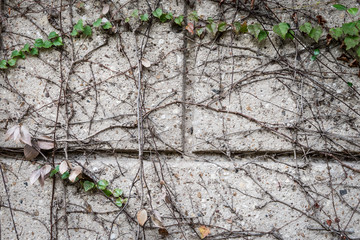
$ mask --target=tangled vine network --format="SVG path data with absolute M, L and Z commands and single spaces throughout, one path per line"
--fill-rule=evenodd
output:
M 360 92 L 360 26 L 358 1 L 233 0 L 93 0 L 89 1 L 71 0 L 0 0 L 0 122 L 2 137 L 0 141 L 0 167 L 2 187 L 0 191 L 0 239 L 293 239 L 360 239 L 360 131 Z

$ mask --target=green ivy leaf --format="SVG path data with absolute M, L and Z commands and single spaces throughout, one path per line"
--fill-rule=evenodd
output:
M 132 17 L 137 18 L 138 16 L 138 9 L 137 9 L 133 10 L 133 11 L 131 15 Z
M 116 199 L 115 203 L 118 207 L 122 207 L 123 203 L 123 200 L 121 198 L 117 198 L 119 199 Z
M 255 38 L 259 39 L 258 38 L 258 37 L 262 29 L 261 25 L 259 23 L 255 23 L 257 24 L 248 25 L 248 29 L 249 33 L 250 33 L 255 36 Z
M 87 25 L 87 26 L 84 27 L 84 31 L 83 34 L 88 37 L 92 35 L 92 31 L 91 27 Z
M 146 13 L 140 16 L 141 21 L 147 22 L 149 19 L 149 15 Z
M 196 34 L 199 36 L 197 37 L 201 37 L 201 36 L 203 33 L 205 29 L 203 28 L 199 28 L 201 29 L 196 29 Z
M 15 65 L 17 60 L 14 58 L 11 59 L 7 61 L 9 62 L 7 62 L 10 67 L 11 65 L 11 67 Z
M 113 193 L 114 197 L 119 197 L 123 194 L 123 190 L 121 189 L 117 189 L 119 188 L 115 189 L 114 189 Z
M 43 47 L 47 49 L 51 47 L 52 47 L 53 43 L 47 40 L 47 41 L 44 42 L 44 46 Z
M 169 13 L 167 13 L 165 17 L 166 17 L 167 20 L 172 20 L 173 19 L 173 15 L 170 11 Z
M 264 30 L 261 30 L 258 36 L 258 41 L 260 42 L 267 38 L 268 34 L 268 32 Z
M 104 30 L 105 29 L 106 30 L 112 28 L 112 25 L 109 21 L 107 22 L 102 26 Z
M 277 24 L 279 25 L 274 25 L 273 27 L 273 31 L 285 40 L 286 38 L 286 36 L 290 28 L 290 25 L 287 23 L 282 23 L 284 22 Z
M 106 196 L 110 197 L 112 194 L 112 192 L 110 190 L 106 189 L 104 189 L 103 192 L 104 192 Z
M 301 25 L 299 29 L 300 31 L 305 33 L 309 35 L 312 29 L 312 27 L 311 23 L 307 22 L 305 23 L 302 25 Z
M 107 180 L 100 180 L 98 183 L 98 188 L 101 190 L 105 190 L 106 188 L 109 184 Z
M 66 179 L 69 177 L 70 173 L 67 171 L 61 175 L 61 179 L 65 180 Z
M 311 61 L 315 61 L 317 57 L 314 55 L 312 56 L 311 57 Z
M 351 87 L 353 86 L 353 83 L 351 82 L 347 82 L 348 86 Z
M 7 64 L 7 61 L 5 60 L 1 60 L 0 63 L 0 69 L 7 69 L 7 65 L 6 67 Z
M 56 38 L 53 42 L 53 45 L 56 46 L 63 46 L 63 42 L 61 37 Z
M 21 55 L 19 51 L 18 50 L 14 50 L 11 55 L 11 58 L 18 57 Z
M 357 14 L 358 10 L 358 8 L 351 8 L 347 9 L 347 12 L 351 15 L 355 16 Z
M 152 12 L 153 16 L 160 19 L 160 17 L 161 17 L 163 13 L 162 9 L 158 8 L 156 10 Z
M 166 14 L 162 14 L 159 19 L 162 23 L 164 23 L 169 19 L 166 18 Z
M 216 23 L 212 22 L 214 23 L 208 24 L 206 25 L 206 29 L 211 33 L 214 35 L 215 35 L 217 31 L 217 27 Z
M 30 50 L 30 44 L 28 43 L 27 42 L 21 50 L 23 52 L 28 52 L 29 54 Z
M 36 39 L 34 45 L 34 47 L 38 48 L 42 48 L 44 44 L 43 40 L 41 39 Z
M 288 30 L 290 31 L 286 34 L 285 38 L 288 39 L 294 39 L 295 33 L 293 30 Z
M 334 39 L 338 40 L 338 38 L 340 38 L 342 36 L 343 32 L 342 28 L 331 28 L 329 32 L 330 32 L 330 34 Z
M 125 19 L 125 23 L 128 23 L 130 20 L 130 18 L 128 17 L 126 18 Z
M 78 20 L 77 24 L 73 26 L 75 27 L 73 29 L 77 31 L 77 32 L 81 32 L 84 31 L 83 22 L 83 20 L 82 19 Z
M 359 31 L 356 26 L 356 22 L 348 22 L 350 23 L 345 23 L 342 25 L 342 29 L 344 33 L 345 34 L 353 36 L 357 35 L 355 36 L 359 35 Z
M 30 53 L 32 56 L 35 56 L 39 54 L 38 49 L 39 48 L 33 47 L 35 48 L 31 48 Z
M 93 27 L 99 27 L 101 24 L 102 20 L 103 19 L 99 18 L 93 23 Z
M 59 165 L 58 165 L 54 168 L 56 169 L 53 169 L 50 173 L 50 177 L 52 177 L 57 173 L 59 172 Z
M 92 182 L 88 181 L 84 181 L 83 185 L 85 192 L 86 192 L 94 188 L 95 186 L 96 185 Z
M 194 12 L 191 12 L 189 16 L 189 20 L 197 22 L 199 20 L 198 13 L 196 11 L 192 11 Z
M 344 11 L 348 9 L 343 5 L 339 4 L 335 4 L 332 6 L 338 10 Z
M 54 38 L 56 38 L 60 36 L 55 32 L 53 31 L 49 33 L 48 38 L 50 40 Z
M 182 23 L 184 19 L 184 17 L 185 16 L 181 15 L 180 16 L 174 19 L 174 21 L 177 25 L 182 26 Z
M 235 33 L 237 34 L 241 33 L 245 33 L 248 32 L 248 29 L 246 21 L 242 24 L 239 22 L 234 22 L 233 24 Z
M 358 44 L 359 44 L 360 40 L 360 37 L 358 36 L 347 36 L 344 40 L 344 42 L 346 46 L 346 50 L 348 50 L 354 47 Z
M 227 23 L 225 22 L 220 22 L 218 25 L 218 31 L 221 32 L 225 32 L 226 31 Z
M 312 28 L 311 32 L 309 34 L 310 37 L 317 42 L 318 42 L 318 41 L 320 38 L 323 32 L 322 28 L 318 26 L 319 27 L 316 27 Z
M 71 33 L 70 35 L 74 37 L 76 37 L 78 35 L 78 31 L 77 31 L 74 29 Z

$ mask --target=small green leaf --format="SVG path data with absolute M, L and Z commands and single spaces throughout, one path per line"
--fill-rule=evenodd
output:
M 112 192 L 110 190 L 106 189 L 104 189 L 103 192 L 104 192 L 106 196 L 110 197 L 112 194 Z
M 83 20 L 81 19 L 79 20 L 78 20 L 77 24 L 73 26 L 75 27 L 73 29 L 79 32 L 80 32 L 84 31 L 83 22 Z
M 7 65 L 6 67 L 7 64 L 7 61 L 5 60 L 1 60 L 0 63 L 0 69 L 7 69 Z
M 156 10 L 152 12 L 153 16 L 160 19 L 160 18 L 163 13 L 162 9 L 158 8 Z
M 91 27 L 87 25 L 87 26 L 84 27 L 84 29 L 83 34 L 88 37 L 92 35 L 92 31 Z
M 258 36 L 258 41 L 260 42 L 267 38 L 268 34 L 268 32 L 264 30 L 261 30 Z
M 115 189 L 114 189 L 113 193 L 114 197 L 119 197 L 123 194 L 123 190 L 121 189 L 117 189 L 119 188 Z
M 295 33 L 293 30 L 289 30 L 287 34 L 285 36 L 286 39 L 294 39 Z
M 88 181 L 84 181 L 83 187 L 84 187 L 85 192 L 86 192 L 94 188 L 95 186 L 96 185 L 92 182 Z
M 51 47 L 52 47 L 53 43 L 47 40 L 44 42 L 44 46 L 43 47 L 47 49 Z
M 48 38 L 50 40 L 54 38 L 56 38 L 60 36 L 55 32 L 53 31 L 49 33 Z
M 317 42 L 318 42 L 318 41 L 320 38 L 323 32 L 322 28 L 318 26 L 319 27 L 316 27 L 312 28 L 312 29 L 309 35 L 311 38 Z
M 162 23 L 164 23 L 169 19 L 166 18 L 166 14 L 162 14 L 159 19 Z
M 354 47 L 359 44 L 360 40 L 360 37 L 358 36 L 347 36 L 344 40 L 344 42 L 346 46 L 346 50 L 348 50 Z
M 109 184 L 107 180 L 100 180 L 98 183 L 98 188 L 101 190 L 105 190 L 106 188 Z
M 196 34 L 199 36 L 197 37 L 201 37 L 202 33 L 203 35 L 204 29 L 205 28 L 199 28 L 201 29 L 196 29 Z
M 63 46 L 63 42 L 61 37 L 56 38 L 53 42 L 53 45 L 56 46 Z
M 137 18 L 138 16 L 138 9 L 137 9 L 133 10 L 133 11 L 131 15 L 132 17 Z
M 338 40 L 338 38 L 340 38 L 342 36 L 343 32 L 342 28 L 331 28 L 329 32 L 330 32 L 330 34 L 334 39 Z
M 19 51 L 15 50 L 14 50 L 11 55 L 11 58 L 18 57 L 21 55 Z
M 149 19 L 149 17 L 147 13 L 144 14 L 140 16 L 141 21 L 147 22 Z
M 99 27 L 101 24 L 102 20 L 103 19 L 99 18 L 93 23 L 93 27 Z
M 286 39 L 286 35 L 288 32 L 290 28 L 290 25 L 287 23 L 282 22 L 282 23 L 277 24 L 279 25 L 274 25 L 273 30 L 274 32 L 284 39 Z
M 344 33 L 345 34 L 353 36 L 358 35 L 359 35 L 359 31 L 356 26 L 356 22 L 348 22 L 350 23 L 345 23 L 342 25 L 342 29 Z
M 172 20 L 173 19 L 173 15 L 170 11 L 169 13 L 167 13 L 165 17 L 166 17 L 167 20 Z
M 214 23 L 208 24 L 206 25 L 206 29 L 211 33 L 214 35 L 215 35 L 217 31 L 217 27 L 216 23 L 212 22 Z
M 351 15 L 355 16 L 357 14 L 358 10 L 358 8 L 351 8 L 347 9 L 347 12 Z
M 198 13 L 196 11 L 192 11 L 194 12 L 191 12 L 189 16 L 189 20 L 197 22 L 199 20 Z
M 17 60 L 14 58 L 11 59 L 7 61 L 9 62 L 7 62 L 10 67 L 11 65 L 11 67 L 15 65 Z
M 223 32 L 226 31 L 227 23 L 225 22 L 220 22 L 218 25 L 218 30 L 219 32 Z
M 347 82 L 348 86 L 351 87 L 353 86 L 353 83 L 351 82 Z
M 343 5 L 339 4 L 335 4 L 332 6 L 338 10 L 344 11 L 348 9 Z
M 311 57 L 311 61 L 315 61 L 317 57 L 314 55 L 312 56 Z
M 74 37 L 76 37 L 78 35 L 78 31 L 77 31 L 74 29 L 71 33 L 70 35 Z
M 122 207 L 123 203 L 123 200 L 121 198 L 117 198 L 119 199 L 116 199 L 115 203 L 118 207 Z
M 32 56 L 35 56 L 39 54 L 38 49 L 39 48 L 33 47 L 35 48 L 31 48 L 30 53 Z
M 248 29 L 246 21 L 242 24 L 239 22 L 234 22 L 233 25 L 233 30 L 234 30 L 236 34 L 243 33 L 249 32 L 248 31 Z
M 314 52 L 314 56 L 318 56 L 320 54 L 320 50 L 319 49 L 315 49 Z
M 67 171 L 61 175 L 61 179 L 65 180 L 66 179 L 69 177 L 70 173 Z
M 58 164 L 55 168 L 55 169 L 52 170 L 50 174 L 50 177 L 52 177 L 57 173 L 59 172 L 59 166 Z
M 105 29 L 106 30 L 112 28 L 112 25 L 109 21 L 107 22 L 102 26 L 104 30 Z
M 311 23 L 307 22 L 305 23 L 302 25 L 301 25 L 299 29 L 300 31 L 305 33 L 309 35 L 312 29 L 312 27 Z
M 181 15 L 180 16 L 174 19 L 174 21 L 177 25 L 182 26 L 182 23 L 184 19 L 184 17 L 185 16 Z
M 21 50 L 23 52 L 28 52 L 29 54 L 30 50 L 30 44 L 28 43 L 27 42 Z
M 248 29 L 249 33 L 250 33 L 255 36 L 255 38 L 259 39 L 258 38 L 259 34 L 262 29 L 261 25 L 259 23 L 255 23 L 257 24 L 248 25 Z
M 130 18 L 128 17 L 126 18 L 125 19 L 125 23 L 128 23 L 130 20 Z

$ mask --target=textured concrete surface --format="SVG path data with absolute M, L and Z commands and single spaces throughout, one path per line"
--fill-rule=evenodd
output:
M 359 68 L 337 59 L 344 53 L 339 42 L 326 43 L 326 33 L 317 44 L 297 31 L 297 27 L 308 20 L 316 27 L 320 14 L 327 22 L 324 27 L 340 26 L 352 19 L 346 12 L 333 9 L 331 5 L 341 1 L 265 1 L 267 5 L 257 0 L 251 9 L 251 1 L 179 1 L 7 1 L 1 1 L 2 34 L 1 59 L 10 57 L 12 51 L 37 38 L 45 38 L 50 31 L 62 32 L 65 47 L 56 49 L 42 50 L 39 56 L 19 60 L 16 67 L 0 72 L 0 166 L 2 170 L 0 188 L 0 239 L 57 239 L 335 239 L 360 239 L 360 233 L 360 166 L 359 161 L 360 141 Z M 150 13 L 149 7 L 173 12 L 174 16 L 185 15 L 197 10 L 200 20 L 196 25 L 200 29 L 208 17 L 223 21 L 247 21 L 247 25 L 260 21 L 269 32 L 269 38 L 260 43 L 250 34 L 235 35 L 230 31 L 214 36 L 208 32 L 201 38 L 195 37 L 171 23 L 140 23 L 132 18 L 125 23 L 135 9 Z M 84 192 L 79 182 L 74 184 L 60 178 L 46 179 L 44 187 L 29 184 L 30 173 L 47 163 L 58 165 L 65 159 L 76 165 L 81 165 L 94 180 L 107 179 L 111 189 L 121 188 L 129 200 L 124 210 L 98 191 Z M 45 135 L 55 137 L 58 149 L 45 151 L 32 161 L 24 161 L 23 145 L 5 140 L 6 130 L 19 123 L 27 126 L 33 138 Z M 110 4 L 110 12 L 105 16 L 115 25 L 112 33 L 97 29 L 90 38 L 70 38 L 72 27 L 81 17 L 87 25 L 99 18 L 105 4 Z M 271 31 L 271 27 L 281 21 L 288 21 L 296 32 L 297 41 L 282 40 Z M 149 218 L 143 228 L 138 224 L 136 214 L 140 209 L 146 209 Z M 164 228 L 160 228 L 150 217 L 160 213 Z M 312 51 L 319 48 L 321 53 L 316 61 L 311 61 Z M 346 1 L 347 7 L 358 7 L 357 1 Z M 206 238 L 200 232 L 201 227 L 211 231 Z M 353 82 L 352 88 L 345 82 Z

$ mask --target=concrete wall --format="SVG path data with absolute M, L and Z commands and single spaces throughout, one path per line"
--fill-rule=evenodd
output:
M 1 58 L 9 57 L 12 51 L 37 38 L 45 38 L 51 30 L 62 34 L 65 47 L 41 51 L 39 56 L 19 60 L 16 67 L 0 72 L 0 135 L 4 136 L 8 129 L 19 123 L 27 127 L 34 138 L 44 135 L 56 138 L 57 149 L 45 151 L 32 161 L 24 161 L 22 145 L 0 138 L 0 161 L 2 169 L 0 204 L 0 239 L 202 239 L 200 228 L 211 230 L 206 239 L 360 239 L 359 142 L 359 68 L 338 59 L 344 51 L 336 40 L 327 45 L 325 32 L 318 44 L 298 31 L 297 27 L 308 20 L 315 26 L 320 14 L 326 21 L 324 28 L 338 26 L 353 19 L 344 11 L 338 11 L 330 6 L 335 2 L 303 1 L 254 1 L 253 9 L 250 1 L 179 1 L 6 1 L 2 3 Z M 210 17 L 230 23 L 234 20 L 249 24 L 259 22 L 270 32 L 269 38 L 260 43 L 250 34 L 235 35 L 230 31 L 214 36 L 209 33 L 200 39 L 171 23 L 161 24 L 155 20 L 141 24 L 132 18 L 127 24 L 124 19 L 136 9 L 150 13 L 149 7 L 173 12 L 174 16 L 186 15 L 194 11 L 204 20 Z M 111 189 L 121 188 L 129 200 L 125 208 L 120 208 L 98 191 L 85 192 L 79 183 L 73 184 L 57 175 L 55 179 L 46 179 L 44 187 L 29 184 L 30 173 L 47 163 L 57 165 L 65 159 L 76 165 L 81 165 L 93 180 L 104 179 L 109 180 Z M 106 17 L 115 25 L 112 31 L 94 30 L 91 38 L 70 38 L 73 25 L 80 19 L 90 25 L 99 17 L 105 4 L 111 4 Z M 272 26 L 282 21 L 289 22 L 296 33 L 296 40 L 283 40 L 271 31 Z M 147 210 L 149 218 L 143 228 L 138 224 L 136 214 L 141 208 Z M 165 230 L 159 228 L 150 217 L 155 212 L 160 213 Z M 321 49 L 316 61 L 310 59 L 314 49 Z M 345 1 L 348 7 L 358 7 L 357 1 Z M 204 21 L 198 21 L 197 26 L 204 26 Z M 354 83 L 351 88 L 346 82 Z

